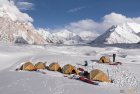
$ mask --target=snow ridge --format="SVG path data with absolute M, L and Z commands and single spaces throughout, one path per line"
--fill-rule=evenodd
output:
M 45 38 L 48 43 L 64 44 L 83 44 L 88 43 L 94 40 L 98 35 L 99 34 L 95 34 L 92 32 L 84 31 L 79 33 L 75 33 L 70 31 L 66 29 L 61 30 L 57 32 L 51 32 L 51 30 L 49 30 L 40 28 L 39 27 L 38 32 L 43 38 Z
M 38 33 L 44 37 L 48 43 L 64 44 L 80 44 L 78 43 L 82 42 L 82 40 L 80 36 L 74 33 L 67 30 L 65 30 L 58 32 L 51 33 L 48 31 L 44 29 L 40 29 L 39 28 Z

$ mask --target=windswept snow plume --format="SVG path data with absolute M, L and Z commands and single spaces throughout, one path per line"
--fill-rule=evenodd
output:
M 15 5 L 13 1 L 5 0 L 0 0 L 0 17 L 10 17 L 13 21 L 28 22 L 33 22 L 33 20 L 28 14 L 20 12 L 20 11 Z

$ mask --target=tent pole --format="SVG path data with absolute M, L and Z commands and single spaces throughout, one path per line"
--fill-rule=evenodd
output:
M 107 68 L 108 79 L 109 77 L 109 72 Z

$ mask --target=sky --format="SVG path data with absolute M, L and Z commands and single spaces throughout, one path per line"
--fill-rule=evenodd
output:
M 87 32 L 102 33 L 105 31 L 113 25 L 121 24 L 125 23 L 130 22 L 140 23 L 140 0 L 0 0 L 0 7 L 3 7 L 4 4 L 6 4 L 10 7 L 6 10 L 10 11 L 10 14 L 12 14 L 14 18 L 19 19 L 26 22 L 29 21 L 33 24 L 35 28 L 43 28 L 51 32 L 60 31 L 61 31 L 82 32 L 80 31 Z
M 101 21 L 103 16 L 113 12 L 117 13 L 130 17 L 138 17 L 140 14 L 140 0 L 25 0 L 27 1 L 34 4 L 33 9 L 27 11 L 23 11 L 29 14 L 34 20 L 34 26 L 39 27 L 43 27 L 43 28 L 47 27 L 52 28 L 60 27 L 68 24 L 69 23 L 85 19 L 93 19 L 93 20 L 98 22 Z

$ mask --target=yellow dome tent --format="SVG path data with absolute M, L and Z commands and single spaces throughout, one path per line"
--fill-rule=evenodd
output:
M 106 56 L 102 56 L 99 61 L 99 63 L 111 63 L 110 58 Z
M 49 66 L 49 70 L 54 71 L 60 71 L 61 69 L 60 65 L 57 63 L 51 63 Z
M 79 71 L 73 66 L 69 64 L 68 64 L 64 66 L 63 65 L 62 72 L 62 73 L 67 74 L 73 74 L 74 73 L 78 75 L 79 73 Z
M 45 69 L 46 67 L 45 63 L 41 62 L 39 62 L 35 64 L 35 68 L 38 69 Z
M 36 69 L 34 65 L 30 62 L 28 62 L 24 63 L 21 67 L 20 70 L 33 71 L 37 70 Z
M 104 82 L 111 82 L 106 74 L 102 71 L 98 69 L 94 69 L 96 70 L 92 70 L 89 74 L 88 78 L 91 80 L 99 81 Z

